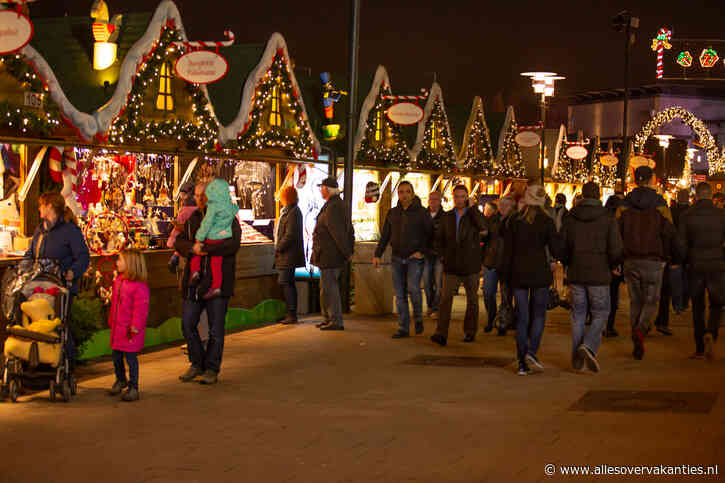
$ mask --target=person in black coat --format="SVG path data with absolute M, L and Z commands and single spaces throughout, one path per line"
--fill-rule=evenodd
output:
M 241 237 L 241 228 L 236 217 L 232 220 L 232 237 L 214 245 L 205 244 L 201 249 L 195 248 L 195 236 L 205 215 L 207 202 L 205 193 L 206 185 L 201 183 L 194 188 L 194 195 L 198 208 L 185 223 L 182 232 L 178 234 L 174 246 L 175 250 L 187 259 L 182 278 L 182 296 L 184 300 L 182 311 L 182 331 L 187 342 L 190 367 L 179 379 L 184 382 L 189 382 L 202 375 L 201 384 L 216 384 L 221 365 L 224 343 L 224 328 L 229 300 L 233 294 L 236 277 L 236 254 L 240 247 Z M 206 301 L 202 297 L 211 286 L 211 272 L 208 256 L 223 256 L 221 296 Z M 190 259 L 195 255 L 203 255 L 201 275 L 198 285 L 194 286 L 189 285 L 190 271 Z M 202 343 L 198 330 L 201 314 L 206 309 L 209 326 L 209 338 L 205 349 Z
M 715 206 L 712 200 L 712 187 L 703 181 L 696 186 L 696 203 L 680 216 L 678 234 L 686 265 L 692 305 L 696 351 L 692 358 L 697 359 L 703 358 L 714 359 L 715 348 L 722 317 L 723 305 L 725 305 L 725 259 L 722 254 L 725 243 L 725 210 Z M 706 290 L 710 304 L 709 321 L 705 325 L 705 294 Z
M 342 315 L 342 302 L 339 283 L 339 277 L 344 266 L 351 259 L 354 252 L 354 229 L 341 196 L 337 181 L 334 177 L 327 177 L 319 186 L 321 194 L 325 202 L 317 217 L 317 221 L 313 233 L 313 246 L 311 263 L 320 268 L 320 298 L 322 313 L 324 320 L 318 326 L 319 330 L 330 331 L 345 330 Z
M 416 334 L 423 333 L 421 282 L 425 261 L 424 256 L 430 249 L 433 226 L 430 216 L 415 194 L 411 183 L 405 180 L 400 182 L 397 189 L 399 199 L 398 204 L 389 211 L 386 217 L 381 237 L 376 249 L 372 263 L 375 268 L 380 264 L 380 258 L 390 242 L 392 249 L 392 270 L 398 316 L 398 329 L 392 338 L 404 338 L 409 336 L 410 325 L 409 296 L 412 303 Z
M 610 283 L 610 311 L 605 332 L 604 333 L 605 337 L 611 338 L 619 335 L 614 326 L 617 311 L 619 307 L 620 291 L 621 285 L 624 281 L 622 265 L 618 264 L 612 271 L 612 279 Z M 620 191 L 616 191 L 613 195 L 609 196 L 606 202 L 605 207 L 613 218 L 615 217 L 617 210 L 624 202 L 624 194 Z
M 537 354 L 544 328 L 549 294 L 549 287 L 553 281 L 549 260 L 549 254 L 555 258 L 561 258 L 562 246 L 553 220 L 544 209 L 546 194 L 541 185 L 533 185 L 528 187 L 524 197 L 525 207 L 505 235 L 506 254 L 507 258 L 504 264 L 504 272 L 511 285 L 516 303 L 517 323 L 517 350 L 519 365 L 518 375 L 530 374 L 532 365 L 536 370 L 543 370 L 543 366 L 537 358 Z
M 443 269 L 441 258 L 436 250 L 435 243 L 431 243 L 429 251 L 425 257 L 425 264 L 423 276 L 423 282 L 425 295 L 428 308 L 427 315 L 434 319 L 438 319 L 438 314 L 442 288 L 442 277 Z M 433 225 L 433 234 L 432 239 L 435 240 L 436 234 L 440 227 L 440 223 L 444 210 L 441 205 L 442 199 L 442 195 L 440 191 L 432 191 L 429 195 L 429 205 L 427 209 L 428 216 L 430 217 Z
M 289 185 L 281 191 L 280 200 L 283 206 L 277 224 L 275 232 L 275 255 L 274 266 L 279 274 L 279 282 L 285 298 L 288 313 L 282 324 L 297 324 L 297 293 L 295 281 L 295 268 L 305 266 L 305 259 L 303 243 L 303 224 L 301 211 L 297 205 L 298 197 L 296 189 Z
M 453 299 L 461 283 L 465 286 L 467 303 L 464 324 L 465 342 L 473 342 L 478 328 L 479 307 L 477 290 L 482 263 L 481 236 L 488 235 L 488 225 L 477 206 L 469 206 L 468 197 L 468 188 L 464 185 L 458 185 L 453 189 L 454 208 L 443 215 L 437 235 L 436 244 L 443 263 L 443 278 L 439 317 L 436 332 L 430 339 L 441 346 L 446 346 L 450 322 Z

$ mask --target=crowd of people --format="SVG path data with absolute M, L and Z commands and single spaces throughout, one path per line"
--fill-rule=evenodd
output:
M 518 199 L 510 195 L 484 205 L 482 211 L 463 184 L 453 188 L 454 209 L 442 211 L 440 192 L 429 193 L 429 207 L 423 208 L 410 183 L 403 181 L 398 185 L 398 203 L 387 215 L 373 261 L 376 266 L 389 244 L 392 251 L 392 269 L 399 326 L 392 338 L 410 337 L 409 302 L 412 306 L 416 334 L 424 333 L 421 282 L 425 292 L 429 317 L 437 322 L 431 341 L 444 347 L 447 343 L 453 297 L 463 284 L 467 298 L 463 324 L 464 342 L 473 342 L 478 332 L 479 307 L 478 286 L 483 277 L 483 299 L 487 314 L 484 332 L 491 332 L 497 324 L 499 335 L 515 329 L 519 376 L 545 369 L 537 354 L 544 330 L 548 308 L 558 304 L 571 310 L 572 344 L 572 368 L 600 372 L 598 353 L 602 338 L 619 336 L 615 326 L 621 283 L 627 284 L 634 359 L 644 359 L 645 337 L 653 324 L 661 334 L 672 335 L 669 325 L 669 302 L 679 314 L 691 299 L 696 347 L 693 358 L 713 358 L 725 294 L 723 275 L 725 271 L 725 210 L 715 205 L 710 184 L 702 182 L 696 186 L 693 205 L 689 205 L 690 190 L 681 190 L 671 209 L 653 185 L 654 172 L 648 167 L 639 167 L 633 176 L 637 187 L 628 194 L 614 193 L 603 206 L 599 185 L 593 182 L 585 183 L 568 211 L 564 194 L 557 194 L 553 207 L 542 186 L 532 183 Z M 558 271 L 565 280 L 566 296 L 553 289 Z M 705 324 L 705 291 L 711 312 Z

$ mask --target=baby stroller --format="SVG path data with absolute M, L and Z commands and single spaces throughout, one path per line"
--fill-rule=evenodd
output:
M 49 259 L 28 260 L 21 261 L 16 269 L 9 269 L 5 274 L 0 288 L 4 315 L 9 322 L 7 329 L 8 336 L 4 348 L 5 359 L 0 381 L 0 397 L 9 397 L 15 403 L 24 386 L 36 390 L 48 388 L 51 401 L 55 401 L 58 393 L 67 403 L 78 390 L 72 364 L 72 355 L 68 353 L 70 306 L 70 293 L 57 262 Z

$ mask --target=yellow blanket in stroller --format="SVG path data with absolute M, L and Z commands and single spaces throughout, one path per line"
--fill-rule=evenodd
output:
M 22 303 L 20 307 L 23 314 L 22 326 L 17 325 L 12 327 L 4 346 L 4 353 L 6 357 L 13 356 L 25 361 L 48 364 L 55 368 L 59 365 L 61 356 L 61 342 L 54 343 L 34 340 L 30 337 L 17 336 L 12 334 L 12 328 L 23 328 L 31 337 L 33 333 L 48 335 L 57 335 L 56 331 L 61 324 L 61 320 L 55 317 L 55 311 L 46 297 L 38 297 Z M 37 346 L 37 354 L 33 353 L 33 345 Z

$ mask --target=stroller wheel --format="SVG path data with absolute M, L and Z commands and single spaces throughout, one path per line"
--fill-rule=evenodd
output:
M 71 374 L 69 379 L 70 381 L 70 387 L 71 393 L 74 397 L 77 393 L 77 380 L 75 376 L 76 375 Z
M 64 380 L 62 384 L 62 396 L 65 403 L 70 402 L 72 396 L 71 392 L 71 388 L 69 383 L 68 380 Z
M 57 392 L 56 384 L 54 380 L 49 381 L 49 398 L 51 402 L 55 402 L 56 400 L 56 390 Z
M 19 386 L 17 380 L 14 379 L 10 381 L 9 386 L 9 396 L 12 402 L 17 402 L 17 400 L 19 393 Z

